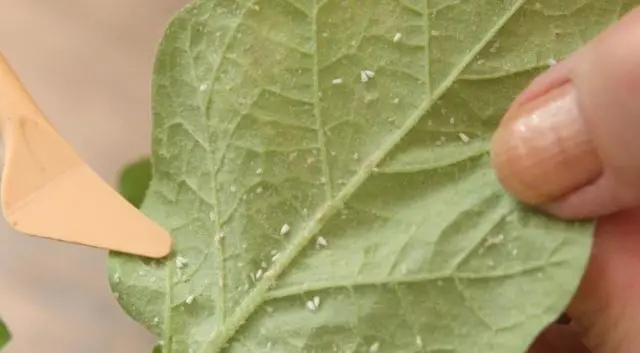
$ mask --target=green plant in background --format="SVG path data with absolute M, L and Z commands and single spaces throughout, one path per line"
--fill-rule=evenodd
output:
M 152 170 L 149 158 L 141 158 L 126 166 L 121 171 L 118 179 L 118 183 L 117 187 L 121 195 L 137 208 L 139 208 L 147 191 L 151 177 Z
M 181 11 L 168 27 L 157 54 L 153 82 L 153 174 L 147 191 L 147 177 L 136 180 L 146 192 L 141 210 L 172 232 L 175 242 L 174 254 L 163 262 L 112 253 L 109 264 L 110 283 L 125 311 L 160 337 L 162 353 L 273 351 L 278 352 L 524 352 L 541 329 L 558 317 L 576 290 L 589 255 L 593 223 L 560 222 L 528 209 L 509 198 L 496 180 L 487 157 L 488 142 L 505 109 L 526 84 L 551 63 L 569 54 L 640 1 L 556 0 L 429 0 L 197 0 Z
M 162 345 L 156 345 L 153 350 L 152 353 L 162 353 Z
M 0 320 L 0 349 L 4 348 L 9 342 L 11 338 L 11 334 L 9 330 L 7 328 L 4 322 Z

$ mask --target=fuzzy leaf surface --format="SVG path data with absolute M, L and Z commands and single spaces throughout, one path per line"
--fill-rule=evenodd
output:
M 637 1 L 566 0 L 200 0 L 189 5 L 171 21 L 158 51 L 153 83 L 153 177 L 141 210 L 172 232 L 176 252 L 166 261 L 150 261 L 123 255 L 110 255 L 110 283 L 126 312 L 161 337 L 164 353 L 342 352 L 523 353 L 539 331 L 560 314 L 576 290 L 590 252 L 592 223 L 563 223 L 522 207 L 505 193 L 495 178 L 487 156 L 489 140 L 507 106 L 521 89 L 552 61 L 564 57 L 628 11 Z

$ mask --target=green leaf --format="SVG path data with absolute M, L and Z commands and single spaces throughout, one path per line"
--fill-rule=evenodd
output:
M 557 0 L 199 0 L 186 7 L 170 23 L 157 55 L 153 84 L 153 177 L 142 210 L 173 233 L 175 254 L 161 262 L 112 253 L 109 280 L 125 311 L 160 337 L 165 353 L 260 352 L 352 352 L 507 353 L 524 352 L 538 332 L 560 314 L 576 290 L 590 252 L 592 224 L 562 222 L 528 210 L 510 198 L 498 184 L 487 157 L 488 142 L 502 114 L 517 93 L 552 61 L 568 55 L 638 1 Z
M 1 319 L 0 321 L 0 349 L 4 348 L 9 342 L 11 339 L 11 334 L 5 324 Z
M 140 207 L 143 201 L 151 179 L 152 173 L 152 166 L 149 158 L 143 158 L 132 163 L 124 167 L 121 172 L 118 181 L 118 189 L 121 195 L 128 201 L 136 207 Z

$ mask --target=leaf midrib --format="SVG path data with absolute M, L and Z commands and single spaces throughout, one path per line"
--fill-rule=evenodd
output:
M 522 6 L 526 0 L 518 0 L 504 16 L 500 18 L 487 34 L 464 58 L 460 63 L 432 94 L 430 98 L 425 100 L 398 131 L 389 138 L 376 153 L 372 154 L 363 166 L 334 198 L 328 200 L 316 213 L 309 224 L 294 236 L 289 247 L 281 253 L 278 259 L 240 304 L 229 318 L 225 325 L 212 333 L 212 337 L 197 353 L 214 352 L 219 352 L 240 327 L 246 322 L 249 317 L 267 298 L 266 294 L 275 283 L 277 278 L 297 256 L 307 244 L 323 227 L 328 220 L 338 211 L 351 196 L 368 178 L 373 172 L 375 168 L 413 127 L 435 102 L 447 91 L 473 59 Z M 313 10 L 313 20 L 315 24 L 318 10 L 316 5 Z M 231 38 L 237 27 L 237 24 L 229 36 Z M 252 5 L 252 1 L 242 14 Z M 238 26 L 242 21 L 242 17 L 238 20 Z M 317 57 L 317 51 L 313 54 Z

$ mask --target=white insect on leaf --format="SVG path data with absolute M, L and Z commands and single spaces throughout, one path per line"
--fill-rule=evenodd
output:
M 320 298 L 316 296 L 314 296 L 314 297 L 306 302 L 306 304 L 305 304 L 308 310 L 314 312 L 319 308 L 320 302 Z
M 322 236 L 318 236 L 316 239 L 316 247 L 319 248 L 326 247 L 328 246 L 328 242 L 326 238 Z
M 375 342 L 369 347 L 368 352 L 369 353 L 376 353 L 378 352 L 380 347 L 380 343 L 379 342 Z
M 394 35 L 393 40 L 393 42 L 396 43 L 400 41 L 402 37 L 402 33 L 398 32 Z
M 367 82 L 371 79 L 375 77 L 375 72 L 371 70 L 362 70 L 360 73 L 360 78 L 362 82 Z
M 181 256 L 177 256 L 175 260 L 175 264 L 178 269 L 182 269 L 183 268 L 188 264 L 188 260 L 185 258 Z
M 284 223 L 286 224 L 283 224 L 280 230 L 280 235 L 283 236 L 289 233 L 291 229 L 290 225 L 288 223 Z
M 279 258 L 280 254 L 281 253 L 276 252 L 275 254 L 272 254 L 271 259 L 272 262 L 274 262 Z
M 185 299 L 186 304 L 192 304 L 195 298 L 193 295 L 189 295 L 186 299 L 186 301 Z
M 336 78 L 332 80 L 332 84 L 337 85 L 341 84 L 343 83 L 343 79 L 341 78 Z
M 470 138 L 467 134 L 460 132 L 458 135 L 460 139 L 461 139 L 463 143 L 468 143 L 470 140 Z

